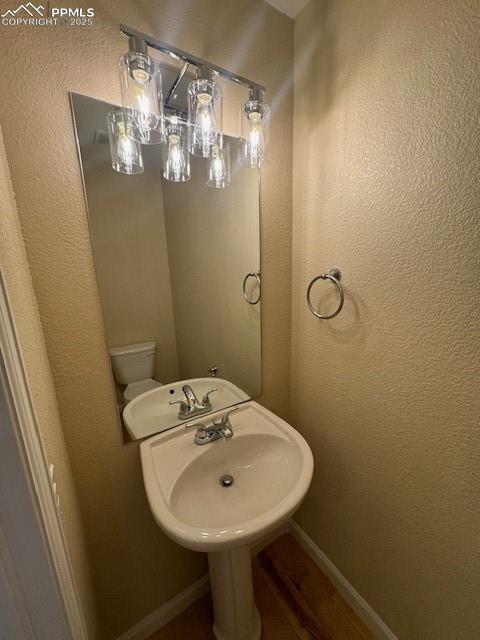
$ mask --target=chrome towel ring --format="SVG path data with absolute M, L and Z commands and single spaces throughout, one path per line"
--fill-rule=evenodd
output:
M 318 275 L 309 284 L 306 297 L 308 306 L 311 312 L 318 318 L 324 320 L 332 319 L 340 313 L 344 303 L 344 293 L 343 288 L 340 282 L 341 276 L 341 271 L 337 268 L 331 268 L 329 272 Z M 318 313 L 313 306 L 311 300 L 311 291 L 314 284 L 320 280 L 330 280 L 336 287 L 339 294 L 339 305 L 334 313 L 325 316 Z
M 244 298 L 248 304 L 253 305 L 257 305 L 261 298 L 261 287 L 260 272 L 251 272 L 247 273 L 243 281 L 243 294 Z M 258 292 L 258 297 L 254 300 L 250 300 L 247 294 L 246 289 L 246 285 L 249 278 L 254 278 L 257 282 L 259 291 Z

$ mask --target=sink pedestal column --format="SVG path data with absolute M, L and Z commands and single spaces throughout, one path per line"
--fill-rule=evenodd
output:
M 250 550 L 247 545 L 230 550 L 208 553 L 210 578 L 214 609 L 214 622 L 213 631 L 217 640 L 260 640 L 261 634 L 261 623 L 259 614 L 254 601 Z

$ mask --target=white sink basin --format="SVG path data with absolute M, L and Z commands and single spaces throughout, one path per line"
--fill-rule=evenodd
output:
M 204 394 L 214 388 L 218 390 L 210 396 L 212 407 L 212 412 L 249 400 L 249 396 L 234 384 L 225 379 L 208 377 L 184 380 L 162 386 L 143 393 L 127 404 L 123 412 L 124 423 L 132 439 L 141 439 L 163 431 L 172 427 L 192 420 L 192 417 L 182 421 L 178 416 L 179 410 L 177 405 L 169 405 L 170 401 L 184 399 L 182 388 L 185 384 L 190 385 L 197 396 L 201 400 Z
M 254 603 L 251 576 L 249 545 L 284 523 L 299 506 L 309 488 L 313 471 L 313 458 L 309 446 L 300 434 L 287 423 L 255 402 L 251 401 L 241 405 L 230 417 L 234 437 L 199 445 L 194 443 L 194 431 L 181 426 L 143 441 L 140 446 L 143 473 L 147 496 L 155 520 L 167 535 L 181 545 L 193 550 L 208 552 L 215 616 L 214 633 L 217 640 L 259 640 L 261 633 L 260 619 Z M 196 421 L 210 423 L 222 413 L 198 417 Z M 227 474 L 233 477 L 232 486 L 224 487 L 219 480 Z
M 213 551 L 252 542 L 289 517 L 298 506 L 309 486 L 313 470 L 313 458 L 309 447 L 301 435 L 288 424 L 255 402 L 248 402 L 230 417 L 234 435 L 229 441 L 222 439 L 206 445 L 196 445 L 193 440 L 195 434 L 180 427 L 141 443 L 141 455 L 145 485 L 151 509 L 158 524 L 167 534 L 181 545 L 197 551 Z M 225 474 L 233 475 L 234 483 L 229 489 L 221 486 L 219 480 Z

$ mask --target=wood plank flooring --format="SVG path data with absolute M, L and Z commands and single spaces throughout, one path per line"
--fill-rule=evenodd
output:
M 374 636 L 345 601 L 331 583 L 290 534 L 285 534 L 263 551 L 253 562 L 253 572 L 256 603 L 262 619 L 262 640 L 374 640 Z M 215 640 L 211 629 L 213 621 L 213 609 L 209 593 L 152 636 L 149 640 Z

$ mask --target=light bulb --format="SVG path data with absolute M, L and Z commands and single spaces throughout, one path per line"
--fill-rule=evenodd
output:
M 123 110 L 120 109 L 116 111 L 112 111 L 107 114 L 107 125 L 112 163 L 112 167 L 115 171 L 129 175 L 143 173 L 143 161 L 140 144 L 132 139 L 130 135 L 132 128 L 132 121 L 129 113 L 125 114 Z
M 211 76 L 207 78 L 200 78 L 190 83 L 188 90 L 188 117 L 191 128 L 191 135 L 190 150 L 192 154 L 203 157 L 211 157 L 213 148 L 222 130 L 222 90 L 212 78 L 209 70 L 202 70 L 206 74 Z
M 213 153 L 212 157 L 210 174 L 213 181 L 217 183 L 221 182 L 225 176 L 225 165 L 224 161 L 223 156 L 220 152 L 218 146 L 216 146 Z
M 165 179 L 175 182 L 184 182 L 190 180 L 190 159 L 188 149 L 188 139 L 185 125 L 179 121 L 177 117 L 173 116 L 167 126 L 167 139 L 164 148 L 163 175 Z
M 170 134 L 168 137 L 168 155 L 166 172 L 170 178 L 179 181 L 185 168 L 185 159 L 183 156 L 180 146 L 180 136 L 176 134 Z
M 267 161 L 268 137 L 268 129 L 270 114 L 270 107 L 260 100 L 249 100 L 242 109 L 241 127 L 242 131 L 241 159 L 242 164 L 254 168 L 259 168 Z
M 212 97 L 208 94 L 204 93 L 197 96 L 197 109 L 195 118 L 195 122 L 197 126 L 197 141 L 204 149 L 208 154 L 210 145 L 212 145 L 213 140 L 216 133 L 215 124 L 215 117 L 212 102 Z
M 222 140 L 220 144 L 215 144 L 212 149 L 212 155 L 208 161 L 207 178 L 207 186 L 217 188 L 224 188 L 230 184 L 230 166 L 229 147 L 228 143 Z
M 142 85 L 137 85 L 134 89 L 135 102 L 134 106 L 135 116 L 135 121 L 137 126 L 137 130 L 141 141 L 145 140 L 149 135 L 149 130 L 152 117 L 150 102 L 149 96 Z
M 264 146 L 263 131 L 261 121 L 261 115 L 257 112 L 253 112 L 249 114 L 249 119 L 251 123 L 251 128 L 248 142 L 249 146 L 250 162 L 252 166 L 259 166 L 263 148 Z
M 120 63 L 120 73 L 122 102 L 123 108 L 131 113 L 133 125 L 131 135 L 135 140 L 143 144 L 160 144 L 164 138 L 162 84 L 160 68 L 146 52 L 131 51 L 122 56 Z
M 117 152 L 120 160 L 126 164 L 132 164 L 136 155 L 136 147 L 135 142 L 128 137 L 125 128 L 124 123 L 119 123 L 119 136 L 117 142 Z
M 136 100 L 136 110 L 145 118 L 147 118 L 151 112 L 149 96 L 146 94 L 145 89 L 142 85 L 139 85 L 134 87 L 134 93 Z

